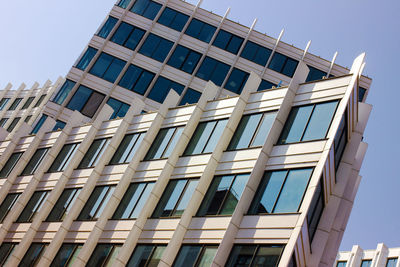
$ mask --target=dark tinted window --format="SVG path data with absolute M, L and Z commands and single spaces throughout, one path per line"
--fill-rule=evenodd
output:
M 168 79 L 161 76 L 160 75 L 148 95 L 148 99 L 149 98 L 160 103 L 162 103 L 165 99 L 171 89 L 175 90 L 179 95 L 183 92 L 184 86 L 178 83 Z
M 122 60 L 108 54 L 102 52 L 90 70 L 89 73 L 104 79 L 112 83 L 114 83 L 118 76 L 122 70 L 126 63 L 126 62 Z
M 36 150 L 36 151 L 33 155 L 28 163 L 22 172 L 21 175 L 30 175 L 34 174 L 37 169 L 43 160 L 47 153 L 49 149 L 50 148 L 43 148 Z
M 22 100 L 22 98 L 16 98 L 9 108 L 8 110 L 15 110 Z
M 124 22 L 122 22 L 119 26 L 110 40 L 118 44 L 126 47 L 132 50 L 136 50 L 135 49 L 142 38 L 145 32 L 145 31 L 141 29 Z
M 36 97 L 29 97 L 22 107 L 21 109 L 24 110 L 22 109 L 27 109 L 31 104 L 35 98 Z
M 253 42 L 249 41 L 248 41 L 245 46 L 240 56 L 251 61 L 263 66 L 265 66 L 271 54 L 272 50 L 259 45 Z
M 244 40 L 244 39 L 226 31 L 222 30 L 220 30 L 217 35 L 213 43 L 213 45 L 234 54 L 237 54 Z
M 145 244 L 138 244 L 135 249 L 127 265 L 127 267 L 144 267 L 157 266 L 160 261 L 164 251 L 166 247 L 166 245 L 151 244 L 143 245 Z
M 19 117 L 14 118 L 13 120 L 7 129 L 8 132 L 14 131 L 13 130 L 17 124 L 20 120 L 21 118 Z
M 16 222 L 22 223 L 31 222 L 32 222 L 34 217 L 40 210 L 46 200 L 48 196 L 49 191 L 35 191 L 32 196 L 22 212 L 18 218 Z
M 119 85 L 125 88 L 133 91 L 142 95 L 147 91 L 148 87 L 153 79 L 155 75 L 155 74 L 137 66 L 131 64 L 126 71 L 119 83 Z
M 46 220 L 47 221 L 49 222 L 62 221 L 64 218 L 68 213 L 79 194 L 81 190 L 81 188 L 69 188 L 71 189 L 66 189 L 64 190 L 51 211 Z
M 47 244 L 43 243 L 32 243 L 28 250 L 24 255 L 24 256 L 19 265 L 20 266 L 36 266 L 40 258 L 44 251 L 47 246 Z
M 201 57 L 201 54 L 185 47 L 180 45 L 178 45 L 168 61 L 167 64 L 181 70 L 190 74 L 193 73 L 193 72 L 197 65 Z
M 158 61 L 163 62 L 167 56 L 173 45 L 173 42 L 170 41 L 158 36 L 154 34 L 149 34 L 147 38 L 141 47 L 139 51 L 139 53 L 154 59 Z
M 116 164 L 121 164 L 130 162 L 133 158 L 135 154 L 145 135 L 145 131 L 141 133 L 129 134 L 124 137 L 114 155 L 109 164 L 113 165 Z
M 205 57 L 205 58 L 201 65 L 196 74 L 197 77 L 207 81 L 210 80 L 216 84 L 217 86 L 221 86 L 228 72 L 230 67 L 226 64 L 214 59 L 209 57 Z
M 188 88 L 186 92 L 182 98 L 179 104 L 180 105 L 190 104 L 197 103 L 201 96 L 201 93 L 197 91 L 190 88 Z
M 21 193 L 9 193 L 5 198 L 0 206 L 0 222 L 1 224 L 6 217 L 10 210 L 11 210 L 18 199 L 20 197 Z
M 104 24 L 97 35 L 105 39 L 106 39 L 109 34 L 117 22 L 119 20 L 115 18 L 110 16 Z
M 167 158 L 169 157 L 178 141 L 183 131 L 184 127 L 177 127 L 167 128 L 161 129 L 154 140 L 145 157 L 144 160 Z
M 53 101 L 58 104 L 61 105 L 64 101 L 76 83 L 73 81 L 67 79 L 54 98 Z
M 90 117 L 94 117 L 93 116 L 102 102 L 105 96 L 89 88 L 82 85 L 81 84 L 66 107 L 72 110 L 76 110 L 80 111 L 83 115 Z
M 46 120 L 48 116 L 49 115 L 43 114 L 39 120 L 36 124 L 32 131 L 31 130 L 31 134 L 36 134 L 40 129 Z
M 186 23 L 189 17 L 189 16 L 167 7 L 168 8 L 165 8 L 163 12 L 159 18 L 157 22 L 178 31 L 182 31 L 182 30 Z
M 7 178 L 15 166 L 18 162 L 23 153 L 24 152 L 18 152 L 12 154 L 4 165 L 0 172 L 0 178 Z
M 114 112 L 113 113 L 110 117 L 110 119 L 114 119 L 118 117 L 120 118 L 124 117 L 130 106 L 127 104 L 117 100 L 113 98 L 109 98 L 109 99 L 107 102 L 108 105 L 113 108 Z
M 225 89 L 226 89 L 235 93 L 240 94 L 249 76 L 249 74 L 243 71 L 236 68 L 234 68 L 231 73 L 225 85 Z
M 86 51 L 83 55 L 78 63 L 77 62 L 76 68 L 83 70 L 87 69 L 86 68 L 97 52 L 97 49 L 90 47 L 88 47 Z
M 151 20 L 153 20 L 156 16 L 161 7 L 161 4 L 159 4 L 150 0 L 136 0 L 136 1 L 130 10 L 132 12 L 145 17 Z
M 76 150 L 79 145 L 79 143 L 74 143 L 72 144 L 67 144 L 63 146 L 63 147 L 50 167 L 48 171 L 49 172 L 56 172 L 63 171 L 67 166 L 74 154 L 75 154 Z
M 72 266 L 72 264 L 76 259 L 79 253 L 83 246 L 83 244 L 73 244 L 63 243 L 57 254 L 53 260 L 50 266 L 55 267 Z
M 279 53 L 275 52 L 268 67 L 269 68 L 273 70 L 281 73 L 287 76 L 291 77 L 293 76 L 298 64 L 298 61 Z
M 115 186 L 98 186 L 94 188 L 94 189 L 88 200 L 82 210 L 77 220 L 83 221 L 84 220 L 97 220 L 103 211 L 112 195 L 113 192 L 115 188 Z
M 325 76 L 326 78 L 327 74 L 327 73 L 317 69 L 311 66 L 308 66 L 309 70 L 309 73 L 306 79 L 306 82 L 311 81 L 319 80 L 323 78 Z
M 2 98 L 0 101 L 0 110 L 3 110 L 6 105 L 10 99 L 11 98 Z
M 199 266 L 212 266 L 212 263 L 218 248 L 218 245 L 182 245 L 182 246 L 174 262 L 173 267 Z
M 210 42 L 217 28 L 206 23 L 196 19 L 192 19 L 185 33 L 186 34 L 202 41 L 208 43 Z
M 281 255 L 283 251 L 283 245 L 234 245 L 231 252 L 229 257 L 225 266 L 227 267 L 242 266 L 267 266 L 269 267 L 278 266 L 279 260 Z
M 266 80 L 262 79 L 262 80 L 257 91 L 261 91 L 263 90 L 272 88 L 274 86 L 276 87 L 277 85 Z

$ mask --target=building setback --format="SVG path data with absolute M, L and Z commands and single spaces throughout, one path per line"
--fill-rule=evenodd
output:
M 399 258 L 400 254 L 400 248 L 388 248 L 383 242 L 377 245 L 376 250 L 363 250 L 360 246 L 356 245 L 353 246 L 351 251 L 342 251 L 338 253 L 334 266 L 341 267 L 396 267 L 400 266 Z
M 367 147 L 361 139 L 372 107 L 364 102 L 372 80 L 362 75 L 365 54 L 358 56 L 349 70 L 311 54 L 281 41 L 257 32 L 227 19 L 228 12 L 222 17 L 182 1 L 121 0 L 115 5 L 65 78 L 61 78 L 55 83 L 47 82 L 40 90 L 38 83 L 28 90 L 22 86 L 13 91 L 10 84 L 0 94 L 0 265 L 12 266 L 187 266 L 333 266 L 361 178 L 359 172 Z

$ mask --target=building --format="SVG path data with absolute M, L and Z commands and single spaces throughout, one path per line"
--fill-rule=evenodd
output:
M 266 266 L 332 266 L 349 216 L 360 179 L 359 172 L 367 146 L 361 139 L 372 107 L 364 102 L 372 80 L 362 75 L 365 55 L 357 56 L 350 70 L 337 65 L 302 50 L 260 33 L 226 19 L 229 12 L 222 17 L 182 1 L 121 0 L 115 5 L 64 80 L 45 84 L 39 93 L 36 85 L 30 90 L 3 90 L 0 105 L 2 119 L 8 119 L 0 133 L 0 243 L 0 262 L 6 266 L 125 266 L 237 266 L 261 265 Z M 35 100 L 46 94 L 45 101 L 35 108 L 26 102 L 31 95 Z M 7 128 L 20 116 L 13 129 Z
M 341 267 L 379 267 L 396 267 L 400 266 L 399 258 L 400 254 L 400 248 L 389 248 L 382 243 L 377 245 L 376 250 L 363 250 L 360 246 L 354 245 L 351 251 L 347 251 L 339 252 L 334 266 Z

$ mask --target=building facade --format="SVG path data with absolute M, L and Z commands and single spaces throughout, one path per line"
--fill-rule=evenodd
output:
M 227 19 L 228 12 L 222 17 L 182 1 L 121 0 L 117 3 L 64 79 L 27 90 L 10 90 L 10 84 L 1 92 L 0 113 L 5 121 L 0 130 L 0 243 L 0 263 L 6 266 L 229 266 L 333 266 L 360 179 L 359 172 L 367 146 L 361 139 L 372 107 L 364 102 L 372 80 L 362 75 L 365 54 L 355 59 L 350 70 L 320 58 L 297 48 L 265 35 Z

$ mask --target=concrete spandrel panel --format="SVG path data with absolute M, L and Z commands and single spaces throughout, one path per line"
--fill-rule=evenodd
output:
M 201 165 L 197 166 L 193 166 L 179 167 L 174 168 L 173 174 L 171 175 L 176 176 L 180 176 L 184 175 L 186 177 L 200 177 L 203 173 L 206 167 L 206 165 Z
M 184 106 L 182 107 L 169 109 L 167 114 L 166 117 L 168 119 L 170 118 L 183 116 L 190 115 L 192 114 L 196 107 L 196 105 L 191 105 L 189 106 Z
M 136 221 L 135 219 L 125 220 L 114 220 L 110 219 L 105 226 L 104 230 L 107 231 L 130 231 L 135 223 Z
M 217 217 L 198 217 L 193 218 L 188 228 L 188 229 L 193 230 L 199 230 L 222 229 L 226 229 L 228 226 L 231 219 L 230 215 L 225 217 L 223 216 L 219 216 Z
M 179 218 L 176 218 L 172 219 L 148 219 L 143 229 L 146 230 L 175 230 L 177 227 L 180 220 Z
M 71 226 L 70 229 L 70 231 L 84 231 L 82 232 L 92 231 L 92 230 L 96 223 L 96 221 L 74 221 Z
M 72 173 L 70 177 L 70 178 L 74 179 L 72 178 L 86 178 L 90 176 L 93 171 L 94 168 L 87 168 L 85 169 L 75 169 Z
M 297 94 L 295 98 L 294 102 L 295 106 L 305 102 L 309 102 L 313 103 L 318 102 L 330 101 L 333 99 L 341 99 L 344 95 L 346 87 L 341 87 L 343 88 L 337 88 L 329 90 L 314 92 L 312 92 L 304 94 Z
M 229 117 L 232 113 L 235 107 L 227 107 L 225 108 L 224 108 L 213 110 L 206 111 L 202 114 L 201 119 L 201 121 L 213 120 L 218 119 L 229 118 Z
M 186 156 L 180 157 L 176 165 L 176 167 L 183 167 L 192 166 L 205 165 L 207 164 L 211 156 L 211 154 L 201 154 L 203 155 Z
M 150 240 L 156 242 L 160 241 L 161 240 L 170 240 L 172 237 L 174 233 L 174 230 L 164 230 L 162 231 L 144 230 L 141 234 L 139 238 L 139 242 L 137 243 L 141 243 L 144 240 Z
M 347 86 L 349 85 L 352 78 L 352 76 L 350 75 L 346 75 L 346 76 L 328 79 L 312 83 L 301 84 L 298 89 L 296 94 L 300 94 L 312 91 L 319 91 L 337 87 Z
M 19 139 L 18 144 L 19 145 L 29 144 L 34 140 L 35 136 L 25 136 L 27 137 L 23 137 Z
M 253 239 L 254 240 L 261 239 L 266 240 L 270 239 L 271 241 L 276 239 L 287 240 L 289 239 L 293 231 L 293 229 L 239 229 L 235 241 L 240 242 L 237 240 L 249 239 L 249 240 Z
M 260 151 L 261 153 L 261 148 L 250 148 L 248 149 L 232 151 L 227 151 L 223 153 L 222 158 L 218 161 L 222 163 L 227 162 L 237 161 L 250 160 L 254 160 L 258 158 Z
M 233 107 L 235 107 L 239 99 L 239 97 L 230 97 L 230 98 L 214 100 L 215 101 L 209 101 L 206 106 L 205 109 L 205 111 L 207 111 L 221 109 Z
M 272 99 L 272 100 L 260 102 L 250 103 L 252 104 L 247 104 L 244 114 L 249 114 L 257 112 L 263 112 L 267 111 L 278 110 L 281 105 L 283 101 L 283 99 Z
M 185 126 L 186 124 L 189 120 L 191 116 L 191 114 L 187 114 L 189 115 L 175 117 L 169 118 L 164 120 L 162 126 L 162 128 L 172 127 L 181 126 Z
M 300 143 L 283 145 L 278 145 L 274 146 L 270 156 L 275 157 L 285 155 L 307 154 L 310 153 L 318 153 L 322 152 L 325 146 L 326 142 L 326 140 L 320 140 L 322 141 L 317 141 Z
M 113 56 L 115 56 L 125 61 L 130 61 L 128 60 L 132 57 L 133 51 L 125 47 L 113 42 L 107 42 L 105 47 L 104 50 L 105 51 L 113 51 Z
M 223 229 L 219 230 L 188 230 L 185 235 L 184 239 L 197 239 L 200 241 L 204 240 L 202 239 L 207 239 L 207 240 L 211 239 L 218 240 L 222 240 L 225 234 L 226 230 L 227 229 Z
M 256 161 L 257 160 L 250 160 L 246 161 L 238 161 L 226 163 L 220 163 L 217 168 L 217 171 L 220 173 L 224 171 L 229 173 L 240 172 L 251 172 L 255 165 Z
M 156 179 L 161 175 L 162 171 L 162 169 L 158 169 L 160 170 L 144 171 L 136 171 L 134 175 L 134 178 L 137 179 L 152 179 L 152 178 Z
M 270 158 L 267 163 L 268 166 L 279 165 L 287 165 L 299 163 L 314 164 L 318 163 L 319 160 L 321 156 L 321 153 L 311 153 L 309 154 L 304 154 L 287 156 L 271 157 Z
M 62 222 L 43 222 L 40 226 L 38 230 L 40 231 L 44 231 L 57 232 L 60 228 L 62 224 Z
M 115 119 L 111 120 L 105 121 L 101 124 L 99 131 L 101 131 L 111 129 L 118 128 L 120 125 L 122 121 L 122 119 Z M 100 135 L 98 132 L 97 135 Z
M 77 178 L 73 179 L 68 179 L 68 181 L 66 185 L 66 186 L 77 187 L 82 187 L 87 183 L 88 179 L 89 178 Z M 50 183 L 46 183 L 46 185 L 50 185 Z
M 288 89 L 286 88 L 275 88 L 277 89 L 264 90 L 260 92 L 256 92 L 251 94 L 248 101 L 249 104 L 257 102 L 261 102 L 284 98 L 286 94 Z
M 102 174 L 102 175 L 119 174 L 123 174 L 126 170 L 128 166 L 128 162 L 127 164 L 109 165 L 104 167 Z
M 300 214 L 276 214 L 272 215 L 252 215 L 244 216 L 239 228 L 256 228 L 260 229 L 265 228 L 275 229 L 280 228 L 294 228 L 299 218 Z
M 137 167 L 137 171 L 147 171 L 158 170 L 163 169 L 167 161 L 167 159 L 160 159 L 158 160 L 153 160 L 140 162 L 139 166 Z

